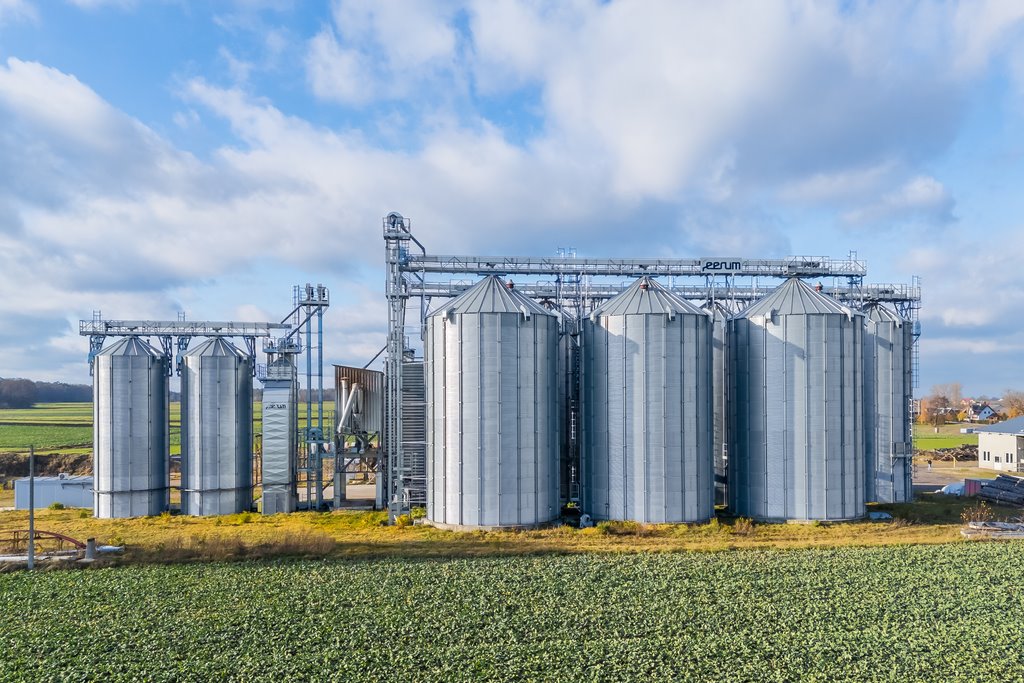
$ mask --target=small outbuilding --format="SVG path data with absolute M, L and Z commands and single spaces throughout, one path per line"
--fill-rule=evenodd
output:
M 1010 472 L 1024 472 L 1021 462 L 1024 457 L 1024 417 L 1017 417 L 1003 422 L 983 427 L 979 427 L 975 430 L 978 435 L 978 464 L 979 468 Z
M 55 503 L 60 503 L 66 507 L 93 508 L 93 476 L 76 476 L 64 474 L 56 476 L 35 477 L 34 508 L 46 508 Z M 15 508 L 19 510 L 29 510 L 29 478 L 25 477 L 15 480 Z

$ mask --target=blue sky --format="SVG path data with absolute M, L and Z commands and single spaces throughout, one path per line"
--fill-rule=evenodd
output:
M 1024 229 L 1024 2 L 779 2 L 456 0 L 442 2 L 249 0 L 0 0 L 0 375 L 87 382 L 87 340 L 77 335 L 77 321 L 100 309 L 109 318 L 193 318 L 278 319 L 290 308 L 292 283 L 323 282 L 333 290 L 326 352 L 334 362 L 363 363 L 384 343 L 381 217 L 394 209 L 411 218 L 418 237 L 435 253 L 554 254 L 558 247 L 575 246 L 581 256 L 845 256 L 852 250 L 867 262 L 871 282 L 923 282 L 921 389 L 958 380 L 969 395 L 1024 388 Z

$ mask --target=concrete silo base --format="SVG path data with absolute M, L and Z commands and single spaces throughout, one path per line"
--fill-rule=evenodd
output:
M 550 527 L 558 524 L 559 520 L 556 519 L 541 523 L 526 525 L 472 525 L 452 524 L 437 522 L 424 518 L 416 522 L 444 530 L 463 532 L 482 531 L 524 531 L 540 529 Z

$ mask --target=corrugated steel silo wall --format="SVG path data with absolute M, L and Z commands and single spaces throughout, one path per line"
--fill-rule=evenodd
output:
M 268 365 L 268 377 L 264 385 L 262 408 L 263 412 L 262 461 L 262 493 L 261 510 L 262 514 L 289 513 L 295 511 L 297 504 L 296 482 L 297 454 L 297 398 L 298 385 L 294 366 L 288 360 L 280 360 Z
M 427 407 L 427 518 L 435 523 L 459 526 L 531 526 L 552 521 L 559 516 L 558 484 L 559 440 L 557 396 L 557 319 L 553 316 L 534 314 L 527 319 L 519 313 L 483 312 L 429 317 L 425 350 Z
M 768 520 L 836 520 L 860 518 L 865 514 L 863 416 L 863 318 L 838 314 L 778 315 L 775 323 L 760 316 L 754 319 L 739 317 L 729 320 L 731 409 L 732 417 L 729 450 L 729 489 L 731 509 L 739 515 Z
M 869 502 L 892 503 L 909 502 L 913 500 L 911 457 L 913 453 L 910 408 L 912 400 L 912 359 L 913 332 L 910 322 L 882 321 L 866 319 L 864 342 L 865 382 L 865 442 L 867 458 L 866 477 L 867 498 Z
M 169 398 L 166 360 L 161 356 L 135 355 L 110 356 L 100 353 L 94 360 L 94 516 L 100 518 L 115 518 L 157 515 L 169 508 Z
M 672 319 L 663 314 L 601 316 L 584 322 L 582 389 L 583 401 L 583 509 L 597 519 L 631 520 L 646 523 L 707 521 L 714 513 L 713 445 L 711 391 L 711 322 L 707 316 L 678 314 Z
M 219 515 L 232 514 L 250 510 L 252 506 L 252 362 L 244 355 L 233 353 L 221 355 L 185 355 L 182 369 L 181 436 L 182 452 L 181 469 L 182 513 L 189 515 Z
M 713 401 L 713 440 L 715 491 L 715 504 L 727 504 L 727 478 L 726 457 L 728 413 L 727 338 L 727 313 L 717 306 L 713 310 L 712 335 L 712 377 L 711 381 Z

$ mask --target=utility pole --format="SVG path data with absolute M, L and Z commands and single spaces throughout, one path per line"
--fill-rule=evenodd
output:
M 34 449 L 34 445 L 30 445 L 29 464 L 29 526 L 28 555 L 27 566 L 28 570 L 34 570 L 35 556 L 34 511 L 35 510 L 34 499 L 35 460 Z

